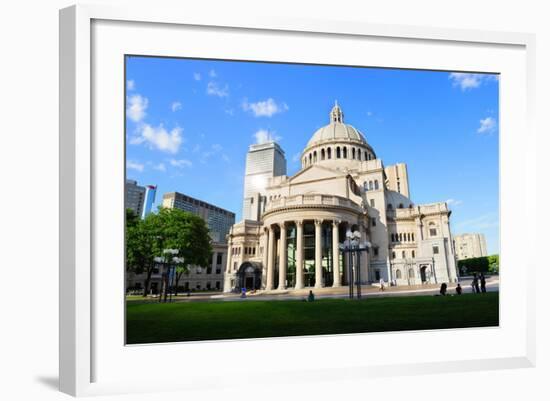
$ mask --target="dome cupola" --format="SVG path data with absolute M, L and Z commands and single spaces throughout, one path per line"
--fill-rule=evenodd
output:
M 302 166 L 304 167 L 319 162 L 329 162 L 333 165 L 335 160 L 341 159 L 337 163 L 346 163 L 346 160 L 355 162 L 372 160 L 376 158 L 374 151 L 361 132 L 351 125 L 344 123 L 344 112 L 335 100 L 335 103 L 329 114 L 329 124 L 318 129 L 309 140 L 306 147 L 302 153 Z

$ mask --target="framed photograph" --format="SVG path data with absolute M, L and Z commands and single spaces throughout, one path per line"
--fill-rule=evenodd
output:
M 238 366 L 239 372 L 259 384 L 299 377 L 306 382 L 338 378 L 352 370 L 358 378 L 384 375 L 534 366 L 533 258 L 526 233 L 537 211 L 523 194 L 532 183 L 528 170 L 535 140 L 531 125 L 534 80 L 532 35 L 288 19 L 205 16 L 141 9 L 76 6 L 60 12 L 61 242 L 60 281 L 60 390 L 75 395 L 198 389 L 207 381 L 220 388 L 235 386 L 234 378 L 223 373 Z M 142 369 L 161 363 L 163 369 Z M 215 361 L 217 374 L 208 368 Z

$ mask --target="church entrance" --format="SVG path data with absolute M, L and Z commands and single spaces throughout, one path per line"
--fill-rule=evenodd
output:
M 426 271 L 427 267 L 428 266 L 424 266 L 426 265 L 422 266 L 420 270 L 421 280 L 423 284 L 426 283 L 427 279 Z
M 248 290 L 253 290 L 260 289 L 261 285 L 261 268 L 257 264 L 250 262 L 246 262 L 242 264 L 237 273 L 236 287 L 239 292 L 242 288 L 246 288 Z

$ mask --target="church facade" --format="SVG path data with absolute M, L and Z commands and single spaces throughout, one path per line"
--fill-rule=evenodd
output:
M 358 263 L 353 261 L 354 268 L 360 269 L 360 282 L 365 285 L 382 281 L 396 285 L 418 285 L 426 283 L 453 282 L 457 280 L 456 260 L 450 225 L 451 212 L 445 202 L 417 205 L 410 199 L 407 164 L 385 165 L 360 131 L 345 122 L 343 110 L 336 104 L 329 114 L 329 124 L 317 130 L 307 144 L 301 155 L 301 169 L 293 176 L 286 176 L 286 162 L 282 149 L 275 143 L 251 146 L 247 158 L 243 211 L 243 220 L 232 226 L 227 237 L 228 248 L 224 279 L 224 292 L 242 288 L 261 290 L 299 290 L 305 288 L 341 287 L 348 284 L 348 257 L 344 257 L 340 249 L 348 231 L 358 232 L 363 243 L 368 244 L 368 251 L 362 253 Z

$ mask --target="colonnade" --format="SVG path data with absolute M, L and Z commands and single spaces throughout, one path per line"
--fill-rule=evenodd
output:
M 266 227 L 266 232 L 264 236 L 266 248 L 266 252 L 264 252 L 264 266 L 267 266 L 265 285 L 265 290 L 273 290 L 275 285 L 275 267 L 277 254 L 276 233 L 276 226 L 278 226 L 280 231 L 278 262 L 278 290 L 286 289 L 287 267 L 288 258 L 287 251 L 288 246 L 287 241 L 287 229 L 289 224 L 295 224 L 296 228 L 296 253 L 295 257 L 296 267 L 296 276 L 294 289 L 301 289 L 305 287 L 304 278 L 304 220 L 297 220 L 295 221 L 285 221 Z M 337 287 L 342 286 L 339 265 L 340 256 L 339 243 L 339 227 L 341 223 L 351 226 L 352 224 L 338 220 L 330 220 L 332 227 L 332 248 L 331 253 L 332 261 L 333 287 Z M 315 251 L 314 255 L 315 273 L 315 284 L 314 288 L 321 288 L 325 286 L 323 282 L 322 251 L 322 226 L 324 221 L 319 219 L 313 220 L 315 228 Z M 361 224 L 359 225 L 363 237 L 365 235 Z

